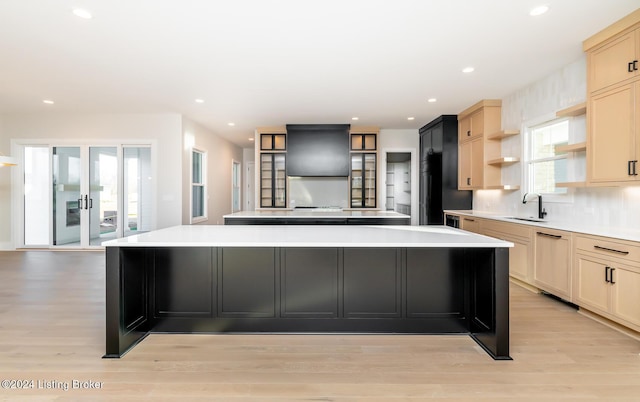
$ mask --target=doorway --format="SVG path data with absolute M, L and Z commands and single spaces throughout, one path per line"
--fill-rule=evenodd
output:
M 108 145 L 102 146 L 80 145 L 24 145 L 23 150 L 24 185 L 22 212 L 22 247 L 98 248 L 105 241 L 150 230 L 152 226 L 151 146 Z
M 386 152 L 386 178 L 385 182 L 386 194 L 385 210 L 389 211 L 393 211 L 408 215 L 411 215 L 412 206 L 411 187 L 412 182 L 411 165 L 411 152 Z

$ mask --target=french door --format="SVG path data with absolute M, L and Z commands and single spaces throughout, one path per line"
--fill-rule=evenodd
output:
M 65 146 L 24 146 L 24 247 L 39 247 L 43 246 L 71 248 L 98 248 L 104 241 L 150 230 L 152 225 L 151 147 L 144 146 L 100 145 Z

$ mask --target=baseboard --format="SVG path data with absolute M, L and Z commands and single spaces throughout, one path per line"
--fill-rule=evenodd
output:
M 595 313 L 580 307 L 578 311 L 580 314 L 613 329 L 626 335 L 636 340 L 640 341 L 640 333 L 634 330 L 617 323 Z
M 13 242 L 0 242 L 0 251 L 14 251 L 16 250 L 14 245 Z
M 542 291 L 538 288 L 519 279 L 510 276 L 509 278 L 510 282 L 515 284 L 525 289 L 530 291 L 530 292 L 538 294 Z

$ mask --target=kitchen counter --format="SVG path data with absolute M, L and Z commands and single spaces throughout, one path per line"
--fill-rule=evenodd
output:
M 561 230 L 572 232 L 624 240 L 640 242 L 640 229 L 623 228 L 608 226 L 602 226 L 585 223 L 580 224 L 568 222 L 550 220 L 546 219 L 541 222 L 523 220 L 514 218 L 513 215 L 491 212 L 468 210 L 446 210 L 443 212 L 464 216 L 489 219 L 538 227 Z
M 509 310 L 508 289 L 509 249 L 512 243 L 444 226 L 244 226 L 194 225 L 173 227 L 105 242 L 106 252 L 106 357 L 119 358 L 151 333 L 385 333 L 456 334 L 470 336 L 495 360 L 509 360 Z
M 296 209 L 292 210 L 273 210 L 243 211 L 230 214 L 224 216 L 225 225 L 254 225 L 258 224 L 267 225 L 272 225 L 285 224 L 289 225 L 330 224 L 334 225 L 338 224 L 381 225 L 409 225 L 411 217 L 394 211 L 386 211 L 376 210 L 372 211 L 352 210 L 333 210 Z

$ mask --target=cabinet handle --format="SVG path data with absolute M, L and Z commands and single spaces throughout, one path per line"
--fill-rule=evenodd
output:
M 630 73 L 634 71 L 634 62 L 629 62 L 628 65 L 628 72 Z
M 611 268 L 608 266 L 606 266 L 605 269 L 605 282 L 608 283 L 610 282 L 609 277 L 609 273 Z
M 471 134 L 470 130 L 467 131 L 467 136 L 470 136 Z
M 470 222 L 475 222 L 475 220 L 473 219 L 465 218 L 462 220 Z
M 628 175 L 631 176 L 632 174 L 632 162 L 634 161 L 629 160 L 628 163 Z
M 562 237 L 563 236 L 557 235 L 555 235 L 542 232 L 537 232 L 537 235 L 543 236 L 555 239 L 561 239 Z
M 467 178 L 467 185 L 471 185 L 471 178 Z
M 633 171 L 632 175 L 635 176 L 637 176 L 638 175 L 636 167 L 637 167 L 637 164 L 638 160 L 631 161 L 633 162 Z
M 627 251 L 622 251 L 604 247 L 596 245 L 594 245 L 594 247 L 595 249 L 604 251 L 611 252 L 623 255 L 627 255 L 630 253 Z
M 612 285 L 617 283 L 614 280 L 613 276 L 615 269 L 616 268 L 610 268 L 610 281 L 609 281 Z
M 636 71 L 638 70 L 638 65 L 637 67 L 638 60 L 634 60 L 633 63 L 633 70 Z

